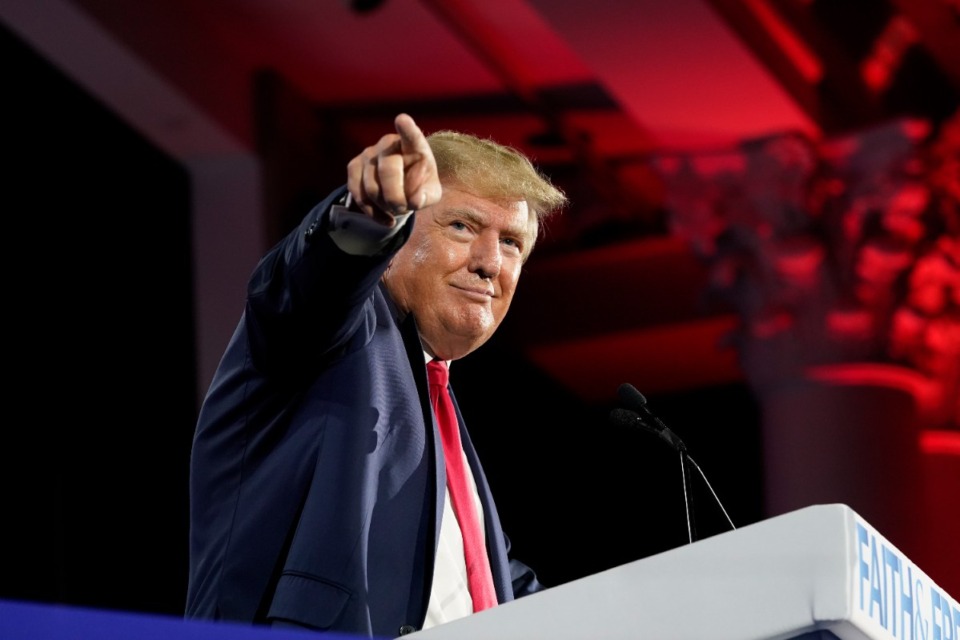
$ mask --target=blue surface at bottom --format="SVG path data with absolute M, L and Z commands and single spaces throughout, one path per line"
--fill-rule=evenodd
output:
M 280 629 L 229 622 L 189 620 L 173 616 L 111 611 L 62 605 L 0 600 L 0 640 L 243 640 L 355 640 L 358 636 L 348 634 L 302 630 Z

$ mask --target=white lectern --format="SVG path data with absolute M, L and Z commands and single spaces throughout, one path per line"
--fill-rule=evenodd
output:
M 712 640 L 775 640 L 801 638 L 856 640 L 960 640 L 960 605 L 861 517 L 845 505 L 833 504 L 807 507 L 561 585 L 477 614 L 405 637 L 427 640 L 589 639 Z

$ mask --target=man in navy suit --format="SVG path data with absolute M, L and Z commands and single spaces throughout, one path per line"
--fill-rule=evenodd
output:
M 564 206 L 567 199 L 520 153 L 487 140 L 448 131 L 426 136 L 407 114 L 395 118 L 395 129 L 348 163 L 346 184 L 310 211 L 301 224 L 260 260 L 249 282 L 245 309 L 201 407 L 192 451 L 190 561 L 187 617 L 394 637 L 461 617 L 478 609 L 468 586 L 461 529 L 451 510 L 443 450 L 428 390 L 426 363 L 431 360 L 456 361 L 484 344 L 496 330 L 510 306 L 522 265 L 535 245 L 541 219 Z M 457 409 L 462 443 L 498 603 L 543 589 L 531 569 L 512 559 L 483 471 Z

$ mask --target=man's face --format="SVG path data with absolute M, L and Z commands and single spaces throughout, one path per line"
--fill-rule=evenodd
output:
M 444 186 L 440 201 L 417 212 L 410 238 L 394 257 L 383 278 L 389 293 L 402 311 L 414 313 L 426 351 L 442 359 L 455 359 L 465 356 L 488 340 L 504 318 L 514 294 L 524 259 L 534 244 L 536 229 L 525 201 L 490 201 L 456 188 Z

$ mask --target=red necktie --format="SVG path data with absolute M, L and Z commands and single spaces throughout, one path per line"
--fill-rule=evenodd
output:
M 449 373 L 445 361 L 431 360 L 427 366 L 431 400 L 440 430 L 447 474 L 447 482 L 454 512 L 459 523 L 463 540 L 469 588 L 473 602 L 473 611 L 477 612 L 495 606 L 497 601 L 489 560 L 486 551 L 483 533 L 470 487 L 460 437 L 457 416 L 448 389 Z

